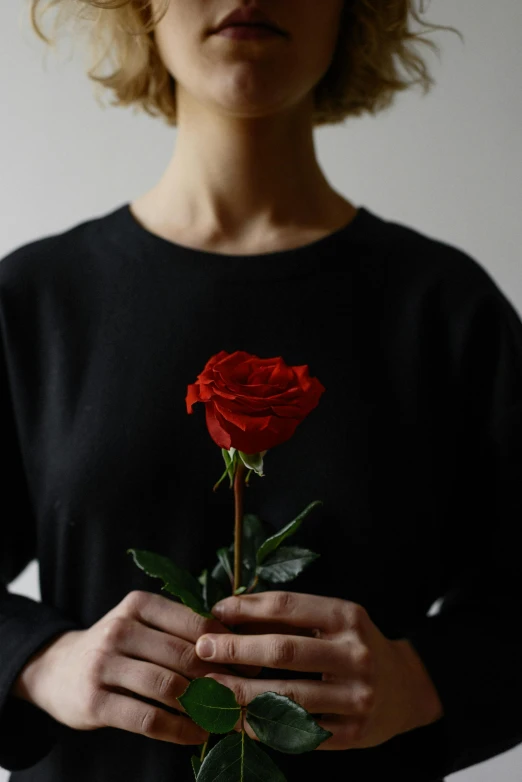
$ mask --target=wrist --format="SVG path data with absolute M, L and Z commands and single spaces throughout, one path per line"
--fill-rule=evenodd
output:
M 403 727 L 403 732 L 428 725 L 438 720 L 444 716 L 444 709 L 438 692 L 422 660 L 413 646 L 408 639 L 396 639 L 393 643 L 402 662 L 404 674 L 402 684 L 407 701 L 405 712 L 405 723 Z
M 45 683 L 61 649 L 68 643 L 71 632 L 63 632 L 50 640 L 27 660 L 14 682 L 10 691 L 11 695 L 43 709 L 45 687 Z M 71 631 L 75 633 L 79 631 Z

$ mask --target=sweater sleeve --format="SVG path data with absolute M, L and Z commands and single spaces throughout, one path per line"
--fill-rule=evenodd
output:
M 456 493 L 463 497 L 449 517 L 443 531 L 450 587 L 442 597 L 439 612 L 426 617 L 406 635 L 423 662 L 439 694 L 445 715 L 439 722 L 444 729 L 445 743 L 441 747 L 441 775 L 451 774 L 498 755 L 522 742 L 522 719 L 520 709 L 522 698 L 522 634 L 518 625 L 522 600 L 521 576 L 517 540 L 522 517 L 522 321 L 513 306 L 484 269 L 472 260 L 459 270 L 445 301 L 452 311 L 445 319 L 451 331 L 450 344 L 459 449 Z
M 33 559 L 38 558 L 36 521 L 27 484 L 9 382 L 9 354 L 6 346 L 4 309 L 0 298 L 0 415 L 1 427 L 0 450 L 2 457 L 1 483 L 2 519 L 0 526 L 0 767 L 11 771 L 29 768 L 49 753 L 56 741 L 59 723 L 44 711 L 30 703 L 12 696 L 9 691 L 28 659 L 60 633 L 79 627 L 51 605 L 43 604 L 25 596 L 10 593 L 7 587 Z

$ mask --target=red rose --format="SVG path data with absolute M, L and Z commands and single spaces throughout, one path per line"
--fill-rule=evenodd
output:
M 187 413 L 193 413 L 192 406 L 197 402 L 205 403 L 207 427 L 212 438 L 219 447 L 228 450 L 232 447 L 246 454 L 260 453 L 286 441 L 292 436 L 297 426 L 316 406 L 325 389 L 317 379 L 310 377 L 307 365 L 288 367 L 281 357 L 262 359 L 243 351 L 236 351 L 231 354 L 221 351 L 209 360 L 195 383 L 189 385 L 186 399 Z

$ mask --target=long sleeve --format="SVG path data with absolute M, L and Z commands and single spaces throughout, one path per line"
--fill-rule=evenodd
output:
M 451 587 L 443 597 L 439 612 L 426 617 L 406 635 L 427 668 L 442 701 L 448 745 L 444 747 L 444 774 L 450 774 L 498 755 L 522 742 L 522 719 L 520 709 L 522 697 L 522 637 L 519 626 L 522 593 L 517 540 L 522 517 L 522 323 L 513 306 L 482 267 L 473 264 L 460 270 L 446 302 L 452 310 L 451 362 L 459 422 L 460 454 L 458 492 L 464 498 L 444 530 Z
M 9 362 L 4 337 L 4 311 L 0 306 L 0 326 L 2 330 L 2 341 L 0 345 L 0 404 L 2 469 L 1 476 L 2 520 L 0 527 L 0 766 L 8 770 L 27 769 L 49 753 L 56 740 L 55 729 L 59 724 L 42 710 L 9 694 L 10 688 L 28 659 L 55 636 L 65 631 L 77 629 L 77 625 L 51 606 L 8 591 L 7 587 L 37 555 L 36 521 L 27 485 L 17 430 L 12 395 L 9 388 L 8 371 Z
M 126 205 L 25 246 L 0 262 L 0 446 L 6 467 L 2 473 L 3 522 L 0 528 L 0 765 L 13 771 L 13 781 L 127 782 L 131 779 L 190 780 L 192 748 L 115 729 L 74 731 L 29 704 L 6 695 L 27 660 L 62 631 L 92 626 L 134 589 L 160 592 L 160 585 L 133 564 L 126 551 L 135 547 L 163 553 L 196 575 L 215 560 L 215 551 L 230 541 L 230 496 L 211 490 L 221 465 L 204 426 L 186 415 L 185 389 L 211 355 L 243 348 L 257 356 L 282 356 L 289 365 L 308 365 L 328 391 L 297 437 L 274 451 L 266 478 L 250 485 L 247 508 L 276 531 L 315 498 L 325 503 L 300 529 L 301 541 L 321 556 L 290 585 L 292 591 L 342 598 L 362 605 L 387 638 L 409 638 L 432 677 L 444 706 L 443 718 L 366 749 L 291 755 L 264 748 L 287 779 L 396 780 L 403 782 L 441 782 L 445 776 L 498 754 L 522 741 L 522 723 L 519 714 L 521 644 L 517 626 L 521 593 L 515 542 L 521 508 L 518 490 L 522 463 L 522 322 L 487 274 L 460 250 L 361 208 L 349 226 L 308 245 L 249 258 L 205 252 L 168 242 L 142 227 Z M 40 562 L 41 603 L 8 592 L 7 587 L 34 557 Z M 443 600 L 439 615 L 424 615 L 439 597 Z M 238 323 L 263 323 L 263 327 L 238 331 Z

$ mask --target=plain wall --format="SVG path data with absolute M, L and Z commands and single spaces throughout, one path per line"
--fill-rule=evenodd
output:
M 389 111 L 316 130 L 317 154 L 330 183 L 357 205 L 364 205 L 384 218 L 400 221 L 434 237 L 462 248 L 483 265 L 522 314 L 522 271 L 520 249 L 522 242 L 522 157 L 521 148 L 522 2 L 518 0 L 433 0 L 425 5 L 425 17 L 435 23 L 456 26 L 464 36 L 464 44 L 453 32 L 428 33 L 441 47 L 440 59 L 424 46 L 436 85 L 426 97 L 418 87 L 400 95 Z M 172 152 L 175 130 L 145 114 L 137 114 L 131 109 L 100 108 L 93 96 L 93 88 L 84 74 L 87 58 L 81 45 L 61 43 L 55 55 L 29 30 L 29 1 L 3 3 L 0 48 L 2 107 L 0 158 L 0 258 L 18 246 L 105 213 L 147 191 L 158 180 Z M 522 778 L 522 744 L 503 754 L 446 778 L 452 782 L 515 782 Z M 34 561 L 9 589 L 39 600 L 38 566 Z M 8 773 L 0 770 L 0 782 L 8 780 Z M 496 718 L 485 710 L 484 720 Z

